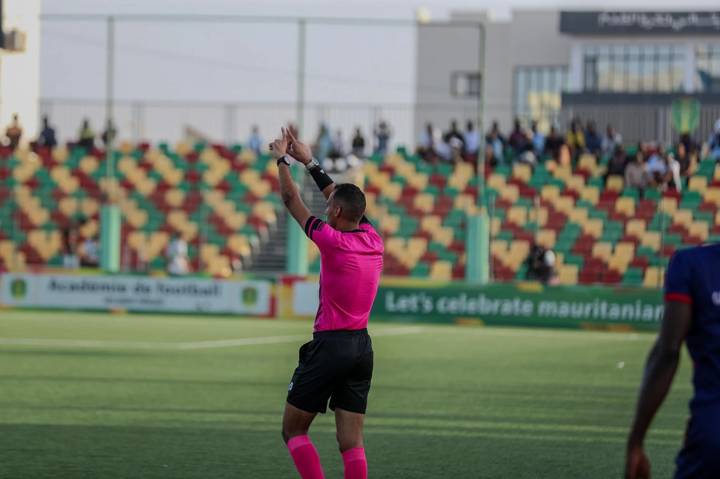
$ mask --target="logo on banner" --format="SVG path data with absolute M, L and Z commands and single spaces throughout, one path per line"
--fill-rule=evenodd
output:
M 25 280 L 21 279 L 14 279 L 10 285 L 10 290 L 11 294 L 14 299 L 24 299 L 27 294 L 27 284 Z
M 241 298 L 243 305 L 247 307 L 251 307 L 256 305 L 258 301 L 258 290 L 254 287 L 246 287 L 241 290 Z

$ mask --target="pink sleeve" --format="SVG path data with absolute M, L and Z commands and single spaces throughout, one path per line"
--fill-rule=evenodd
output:
M 332 246 L 336 245 L 339 239 L 339 233 L 320 219 L 312 216 L 306 222 L 304 230 L 309 239 L 317 245 L 321 252 Z

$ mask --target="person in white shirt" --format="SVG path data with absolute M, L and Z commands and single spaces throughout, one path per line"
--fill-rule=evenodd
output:
M 169 274 L 175 276 L 180 276 L 188 274 L 189 270 L 188 253 L 188 245 L 182 237 L 175 235 L 174 237 L 168 245 L 165 253 L 167 260 L 167 269 Z
M 466 155 L 471 156 L 476 156 L 479 150 L 480 144 L 480 137 L 478 131 L 476 130 L 472 121 L 468 121 L 466 125 L 466 131 L 464 135 L 465 151 Z

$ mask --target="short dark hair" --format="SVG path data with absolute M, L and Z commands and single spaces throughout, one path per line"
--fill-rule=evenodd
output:
M 333 201 L 337 202 L 342 209 L 342 217 L 350 221 L 356 222 L 361 220 L 365 213 L 366 205 L 366 201 L 364 193 L 356 185 L 348 183 L 336 185 L 334 190 Z

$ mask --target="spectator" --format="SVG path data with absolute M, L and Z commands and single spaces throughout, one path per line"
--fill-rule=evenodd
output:
M 531 127 L 533 150 L 536 156 L 539 157 L 543 154 L 545 150 L 545 146 L 546 138 L 538 129 L 537 121 L 533 120 L 531 123 Z
M 56 134 L 55 129 L 49 125 L 49 120 L 46 114 L 43 118 L 43 127 L 38 137 L 37 142 L 38 145 L 44 147 L 53 148 L 57 145 Z
M 7 143 L 10 148 L 14 150 L 18 147 L 22 136 L 23 131 L 21 126 L 19 122 L 19 118 L 17 114 L 14 114 L 12 120 L 12 121 L 6 130 Z
M 555 268 L 555 255 L 553 251 L 545 248 L 533 242 L 525 262 L 527 268 L 526 273 L 526 279 L 538 281 L 546 285 L 552 283 L 556 275 Z
M 647 163 L 647 171 L 650 176 L 651 180 L 655 186 L 664 186 L 667 182 L 668 168 L 664 148 L 659 147 L 650 157 Z
M 417 152 L 425 161 L 434 161 L 436 153 L 435 146 L 434 129 L 431 123 L 427 122 L 425 126 L 425 129 L 421 132 Z
M 330 133 L 329 128 L 323 122 L 320 126 L 316 139 L 314 147 L 315 153 L 316 158 L 321 162 L 328 157 L 331 152 L 333 146 L 333 142 Z
M 639 148 L 633 160 L 625 167 L 625 186 L 638 189 L 642 195 L 643 191 L 648 186 L 650 178 L 644 160 L 644 154 L 641 148 Z
M 614 148 L 613 154 L 608 163 L 607 170 L 605 178 L 607 182 L 607 177 L 615 175 L 624 177 L 626 168 L 628 163 L 626 155 L 622 145 L 618 144 Z
M 78 146 L 83 147 L 88 153 L 94 149 L 95 137 L 95 133 L 92 129 L 90 125 L 89 119 L 85 118 L 83 122 L 79 133 Z
M 467 121 L 466 126 L 466 130 L 464 136 L 465 153 L 469 160 L 473 161 L 477 156 L 480 146 L 480 137 L 479 133 L 475 128 L 473 121 Z
M 586 145 L 585 141 L 585 137 L 578 119 L 573 119 L 569 130 L 566 137 L 566 143 L 570 150 L 570 156 L 574 159 L 584 150 Z
M 361 158 L 365 157 L 365 146 L 366 144 L 364 136 L 362 134 L 360 127 L 356 127 L 354 136 L 352 142 L 352 150 L 354 155 Z
M 182 276 L 189 273 L 188 246 L 185 240 L 179 235 L 175 234 L 166 249 L 165 254 L 167 261 L 167 270 L 170 275 L 175 276 Z
M 494 167 L 503 162 L 504 158 L 504 150 L 506 141 L 499 129 L 498 122 L 494 120 L 491 129 L 486 136 L 486 148 L 485 156 L 490 165 Z
M 549 154 L 553 159 L 558 160 L 559 154 L 561 148 L 565 143 L 563 136 L 559 133 L 554 125 L 550 127 L 550 131 L 545 141 L 545 145 L 544 150 L 545 154 Z
M 689 132 L 685 132 L 680 135 L 678 146 L 682 145 L 685 149 L 687 155 L 691 157 L 697 154 L 699 149 L 697 143 L 691 136 Z
M 668 153 L 665 158 L 666 159 L 667 173 L 665 180 L 667 187 L 673 188 L 677 191 L 680 192 L 682 189 L 681 172 L 680 173 L 681 168 L 680 164 L 672 153 Z
M 345 157 L 345 152 L 344 141 L 342 137 L 342 130 L 337 130 L 332 142 L 332 146 L 330 154 L 330 157 L 335 158 Z
M 105 148 L 108 148 L 115 140 L 117 136 L 117 130 L 112 119 L 108 119 L 106 123 L 106 127 L 101 136 Z
M 521 126 L 520 118 L 516 118 L 514 121 L 514 127 L 509 137 L 508 143 L 513 150 L 515 157 L 522 155 L 525 152 L 531 149 L 531 143 L 526 133 Z
M 375 134 L 376 144 L 374 152 L 375 154 L 383 156 L 387 154 L 389 146 L 391 135 L 391 131 L 389 126 L 383 119 L 379 124 L 374 133 Z
M 76 253 L 78 237 L 78 231 L 74 224 L 72 223 L 62 228 L 61 233 L 62 242 L 63 262 L 63 267 L 67 269 L 77 269 L 80 265 L 79 259 Z
M 606 132 L 602 140 L 602 154 L 607 155 L 614 154 L 618 145 L 622 145 L 622 136 L 616 131 L 612 125 L 608 124 L 606 130 Z
M 709 150 L 709 154 L 711 158 L 717 162 L 720 162 L 720 119 L 718 119 L 714 126 L 714 130 L 708 142 Z
M 459 141 L 462 145 L 461 150 L 464 149 L 464 136 L 462 132 L 458 128 L 456 120 L 452 120 L 450 125 L 450 129 L 443 135 L 443 139 L 447 144 L 452 146 L 453 144 L 457 147 Z M 455 142 L 452 141 L 454 138 Z
M 99 267 L 99 245 L 97 235 L 86 239 L 81 246 L 80 257 L 80 265 L 84 267 Z
M 585 136 L 585 144 L 587 151 L 594 155 L 598 155 L 601 151 L 602 147 L 602 139 L 598 133 L 596 127 L 595 123 L 592 121 L 588 121 Z
M 258 125 L 254 124 L 251 128 L 251 133 L 247 141 L 247 148 L 255 153 L 256 157 L 260 155 L 262 151 L 263 140 L 260 134 Z
M 678 163 L 680 175 L 684 177 L 688 176 L 690 174 L 691 166 L 693 162 L 693 158 L 688 153 L 685 147 L 682 143 L 679 143 L 677 147 L 677 158 L 676 160 Z

